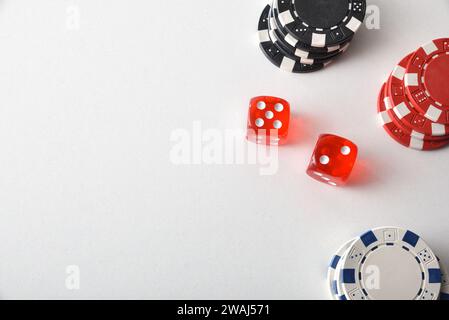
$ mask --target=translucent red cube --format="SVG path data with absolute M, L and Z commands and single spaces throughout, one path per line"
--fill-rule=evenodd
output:
M 247 129 L 247 139 L 255 143 L 270 145 L 277 145 L 285 143 L 287 139 L 290 121 L 290 104 L 285 100 L 277 97 L 263 96 L 262 96 L 251 99 L 249 109 Z
M 358 153 L 358 148 L 354 143 L 347 139 L 334 135 L 328 134 L 320 135 L 307 170 L 307 174 L 313 178 L 324 183 L 334 186 L 340 186 L 345 184 L 349 178 L 352 172 L 356 162 Z

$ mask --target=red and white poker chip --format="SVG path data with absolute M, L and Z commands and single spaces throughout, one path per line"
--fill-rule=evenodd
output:
M 404 80 L 406 91 L 415 108 L 424 115 L 427 119 L 440 124 L 449 124 L 449 38 L 441 38 L 433 41 L 419 48 L 411 57 L 406 69 L 406 74 Z
M 422 140 L 434 140 L 439 141 L 449 139 L 449 125 L 442 124 L 431 121 L 414 108 L 412 103 L 407 95 L 405 90 L 404 79 L 406 72 L 406 68 L 413 54 L 410 54 L 402 59 L 400 63 L 395 67 L 385 87 L 385 100 L 384 102 L 390 116 L 397 125 L 406 131 L 411 132 L 411 135 Z
M 385 100 L 385 92 L 386 84 L 384 84 L 379 94 L 377 106 L 378 118 L 380 123 L 388 134 L 396 141 L 405 147 L 417 150 L 429 151 L 439 149 L 448 145 L 449 141 L 430 141 L 421 139 L 417 137 L 411 135 L 411 132 L 404 130 L 397 125 L 390 116 L 384 102 Z

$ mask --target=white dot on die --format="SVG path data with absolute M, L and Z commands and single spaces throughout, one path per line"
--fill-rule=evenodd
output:
M 260 128 L 261 127 L 264 125 L 264 120 L 260 118 L 257 118 L 255 122 L 256 126 Z
M 280 129 L 282 126 L 282 122 L 278 120 L 277 120 L 273 122 L 273 127 L 276 129 Z
M 266 107 L 266 103 L 263 101 L 259 101 L 257 104 L 257 109 L 262 110 L 264 110 Z
M 280 112 L 282 112 L 284 110 L 284 106 L 280 103 L 276 103 L 274 107 L 275 111 Z
M 268 111 L 265 113 L 265 117 L 268 119 L 273 119 L 274 115 L 272 111 Z
M 322 165 L 326 165 L 329 164 L 330 160 L 330 158 L 328 156 L 324 155 L 320 157 L 319 161 Z
M 350 154 L 351 152 L 351 148 L 347 146 L 343 146 L 340 151 L 341 151 L 342 154 L 345 155 L 345 156 Z

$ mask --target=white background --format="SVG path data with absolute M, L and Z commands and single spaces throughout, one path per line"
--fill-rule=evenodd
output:
M 449 259 L 447 200 L 449 161 L 449 150 L 427 153 L 409 150 L 395 143 L 376 123 L 376 98 L 382 82 L 401 57 L 432 39 L 448 35 L 449 3 L 445 0 L 432 0 L 429 6 L 419 0 L 369 1 L 380 9 L 380 30 L 361 29 L 346 56 L 324 71 L 306 75 L 293 75 L 279 71 L 260 52 L 255 36 L 258 20 L 265 3 L 258 0 L 198 1 L 98 0 L 1 0 L 0 13 L 0 299 L 31 298 L 296 299 L 327 299 L 326 272 L 329 260 L 339 245 L 370 228 L 391 224 L 411 229 L 423 236 L 447 263 Z M 289 100 L 298 119 L 295 142 L 280 149 L 279 172 L 272 176 L 261 176 L 255 165 L 173 165 L 168 156 L 173 145 L 169 138 L 175 129 L 192 130 L 193 121 L 200 121 L 203 129 L 245 129 L 248 100 L 254 95 L 278 95 Z M 333 132 L 352 139 L 360 147 L 360 158 L 349 187 L 335 189 L 310 179 L 304 172 L 319 133 Z M 79 265 L 81 272 L 80 290 L 66 289 L 66 266 Z M 80 15 L 79 29 L 72 30 L 69 20 L 74 8 Z

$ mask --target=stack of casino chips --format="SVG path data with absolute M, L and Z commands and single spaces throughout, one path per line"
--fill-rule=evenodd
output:
M 271 4 L 267 5 L 260 16 L 258 29 L 260 46 L 264 54 L 274 65 L 283 70 L 294 73 L 304 73 L 317 71 L 322 69 L 347 50 L 355 34 L 362 24 L 366 14 L 366 0 L 272 0 Z
M 328 270 L 328 285 L 332 299 L 341 300 L 449 300 L 449 276 L 444 264 L 424 240 L 414 232 L 396 227 L 382 227 L 370 230 L 359 237 L 350 240 L 341 247 L 332 258 Z
M 404 146 L 412 149 L 429 151 L 439 149 L 449 144 L 449 38 L 443 38 L 434 40 L 424 45 L 414 52 L 403 58 L 394 69 L 379 93 L 377 108 L 379 121 L 386 131 L 395 141 Z

